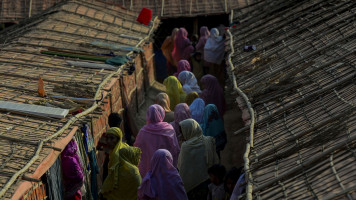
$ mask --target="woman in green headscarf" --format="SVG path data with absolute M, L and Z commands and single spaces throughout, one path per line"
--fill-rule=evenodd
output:
M 108 171 L 108 176 L 105 180 L 102 187 L 102 193 L 104 197 L 108 200 L 113 199 L 111 195 L 116 195 L 119 172 L 120 156 L 120 149 L 121 149 L 128 146 L 127 144 L 122 142 L 123 133 L 120 129 L 116 127 L 111 127 L 113 128 L 108 129 L 106 133 L 106 145 L 110 152 L 109 156 Z
M 174 110 L 175 106 L 180 103 L 184 103 L 185 102 L 186 94 L 183 90 L 181 84 L 175 76 L 169 76 L 169 77 L 165 79 L 163 83 L 166 87 L 166 93 L 168 94 L 170 101 L 170 106 L 171 110 Z

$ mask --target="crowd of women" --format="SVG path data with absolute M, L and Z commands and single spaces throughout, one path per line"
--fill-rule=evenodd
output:
M 221 64 L 223 59 L 224 51 L 219 45 L 223 44 L 223 38 L 215 28 L 209 32 L 207 27 L 202 27 L 199 41 L 194 47 L 187 37 L 187 32 L 184 28 L 174 29 L 172 35 L 167 38 L 162 48 L 172 76 L 167 77 L 164 81 L 166 88 L 166 93 L 161 93 L 156 96 L 156 102 L 148 108 L 146 115 L 146 124 L 139 132 L 132 147 L 122 141 L 123 134 L 119 128 L 111 127 L 106 134 L 106 146 L 108 154 L 107 173 L 101 192 L 102 198 L 109 200 L 122 199 L 129 200 L 133 199 L 146 200 L 150 199 L 169 200 L 203 199 L 214 200 L 238 199 L 239 194 L 243 193 L 244 183 L 244 177 L 241 169 L 233 168 L 227 174 L 225 167 L 220 164 L 220 153 L 227 144 L 223 118 L 225 110 L 225 99 L 222 84 L 217 77 L 223 76 L 224 72 Z M 204 61 L 198 59 L 203 54 Z

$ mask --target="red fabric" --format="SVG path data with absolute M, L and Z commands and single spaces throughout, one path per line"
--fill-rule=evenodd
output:
M 142 8 L 142 9 L 137 19 L 138 22 L 144 24 L 144 25 L 148 25 L 152 18 L 152 10 L 151 10 L 147 8 Z

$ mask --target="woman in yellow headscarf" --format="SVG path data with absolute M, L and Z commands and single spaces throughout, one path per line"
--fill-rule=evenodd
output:
M 108 200 L 137 200 L 137 190 L 141 183 L 142 179 L 137 166 L 139 164 L 142 151 L 136 147 L 125 147 L 119 150 L 120 158 L 120 163 L 115 167 L 114 174 L 111 173 L 112 179 L 109 174 L 110 179 L 114 181 L 111 182 L 112 190 L 109 192 L 103 192 L 104 197 Z
M 120 129 L 116 127 L 111 127 L 113 128 L 108 129 L 106 133 L 106 144 L 108 149 L 110 150 L 108 168 L 108 176 L 105 180 L 103 184 L 102 191 L 104 197 L 109 200 L 111 195 L 116 194 L 116 190 L 117 190 L 115 187 L 117 182 L 118 172 L 118 168 L 120 161 L 120 157 L 119 152 L 121 148 L 128 147 L 128 145 L 127 144 L 122 142 L 123 133 Z
M 166 87 L 166 93 L 168 94 L 170 101 L 170 106 L 171 110 L 174 110 L 175 106 L 180 103 L 184 103 L 185 102 L 186 94 L 183 90 L 181 84 L 175 76 L 169 76 L 169 77 L 165 79 L 163 83 Z
M 197 92 L 193 92 L 189 93 L 186 97 L 185 102 L 189 107 L 197 97 L 198 99 L 199 97 L 199 96 Z
M 167 94 L 162 92 L 163 93 L 160 93 L 156 96 L 155 103 L 159 105 L 163 108 L 165 112 L 165 116 L 163 122 L 167 122 L 169 123 L 173 121 L 174 121 L 174 113 L 170 108 L 170 100 L 168 95 Z

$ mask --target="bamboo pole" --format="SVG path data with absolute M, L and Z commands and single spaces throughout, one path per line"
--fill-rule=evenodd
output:
M 252 182 L 253 178 L 250 169 L 250 165 L 249 156 L 251 148 L 253 148 L 254 129 L 255 121 L 254 111 L 250 102 L 248 98 L 244 92 L 240 89 L 237 87 L 236 78 L 233 71 L 234 69 L 231 59 L 232 55 L 234 54 L 233 37 L 230 31 L 228 30 L 227 29 L 228 36 L 229 34 L 231 51 L 228 57 L 228 62 L 232 79 L 233 87 L 236 92 L 241 96 L 242 96 L 247 106 L 250 113 L 251 121 L 250 125 L 249 126 L 250 129 L 249 142 L 246 146 L 246 149 L 243 157 L 244 161 L 244 168 L 246 176 L 247 181 L 247 185 L 246 190 L 247 200 L 252 200 L 252 188 L 253 190 Z

